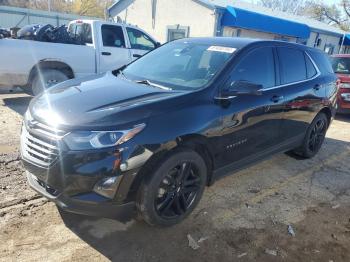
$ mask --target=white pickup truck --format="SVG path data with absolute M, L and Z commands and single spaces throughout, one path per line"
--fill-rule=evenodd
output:
M 95 20 L 76 20 L 69 23 L 68 28 L 69 33 L 79 37 L 84 40 L 85 45 L 80 45 L 42 42 L 29 40 L 9 39 L 0 39 L 0 86 L 18 86 L 35 95 L 39 93 L 44 89 L 62 81 L 73 78 L 77 78 L 100 73 L 116 69 L 131 62 L 159 45 L 154 39 L 141 29 L 129 25 Z

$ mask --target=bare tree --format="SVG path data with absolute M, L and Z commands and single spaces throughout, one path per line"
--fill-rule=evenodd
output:
M 51 11 L 70 13 L 75 13 L 81 15 L 92 16 L 104 18 L 105 14 L 106 8 L 113 4 L 114 0 L 51 0 L 51 5 L 50 7 Z M 6 5 L 27 8 L 42 10 L 48 10 L 48 0 L 0 0 L 0 5 Z
M 334 25 L 344 30 L 348 31 L 350 28 L 350 2 L 347 0 L 342 0 L 338 5 L 334 4 L 332 5 L 328 5 L 322 2 L 315 2 L 312 8 L 306 9 L 305 12 L 308 16 L 320 21 L 327 23 L 331 25 Z
M 307 0 L 261 0 L 257 3 L 263 6 L 271 9 L 289 13 L 292 14 L 301 14 L 309 1 Z
M 315 19 L 338 27 L 344 30 L 350 30 L 350 0 L 342 0 L 337 6 L 336 4 L 330 5 L 324 3 L 323 1 L 318 0 L 259 0 L 259 4 L 266 7 L 270 8 L 274 10 L 278 10 L 292 14 L 301 15 Z
M 94 16 L 103 18 L 105 17 L 106 7 L 109 7 L 115 1 L 111 0 L 74 0 L 73 3 L 73 9 L 75 13 L 77 13 L 81 15 Z
M 48 10 L 48 0 L 0 0 L 0 4 L 2 5 L 6 5 L 18 7 L 28 8 L 42 10 Z M 72 1 L 68 0 L 51 0 L 51 10 L 53 11 L 66 12 L 70 10 L 72 5 Z

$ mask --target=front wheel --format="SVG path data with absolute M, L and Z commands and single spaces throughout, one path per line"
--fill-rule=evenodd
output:
M 294 153 L 305 158 L 311 158 L 315 156 L 317 154 L 321 147 L 324 141 L 327 129 L 328 129 L 329 122 L 327 116 L 323 113 L 322 112 L 318 114 L 310 125 L 307 131 L 301 147 L 295 150 L 294 149 Z
M 31 86 L 31 91 L 32 95 L 36 96 L 42 92 L 46 89 L 52 86 L 69 79 L 67 75 L 60 71 L 55 69 L 44 69 L 38 72 L 37 72 L 33 79 Z
M 147 176 L 143 182 L 140 189 L 138 202 L 137 204 L 140 215 L 149 225 L 170 226 L 179 223 L 191 213 L 198 203 L 201 197 L 205 187 L 207 179 L 207 168 L 205 163 L 201 156 L 195 152 L 189 149 L 178 149 L 169 155 L 158 164 L 152 174 Z

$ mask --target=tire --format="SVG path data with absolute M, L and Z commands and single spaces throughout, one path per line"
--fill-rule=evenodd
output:
M 197 205 L 203 193 L 207 180 L 207 168 L 205 163 L 201 156 L 192 150 L 184 148 L 180 148 L 175 150 L 156 164 L 150 174 L 145 178 L 140 187 L 138 196 L 137 205 L 139 216 L 150 225 L 155 226 L 171 226 L 179 223 L 189 215 Z
M 61 71 L 53 69 L 45 69 L 40 71 L 42 73 L 36 73 L 32 81 L 31 86 L 31 91 L 32 95 L 36 96 L 42 92 L 46 89 L 54 85 L 69 79 L 68 76 Z
M 303 143 L 299 148 L 294 150 L 293 152 L 298 155 L 304 158 L 311 158 L 315 156 L 317 154 L 321 147 L 324 141 L 327 129 L 328 129 L 329 122 L 327 117 L 324 113 L 320 112 L 314 119 L 308 128 L 308 129 L 304 138 Z

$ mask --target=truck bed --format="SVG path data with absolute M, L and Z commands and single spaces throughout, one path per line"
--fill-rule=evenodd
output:
M 95 49 L 93 45 L 79 45 L 55 43 L 43 42 L 28 40 L 10 39 L 6 38 L 0 40 L 0 85 L 5 86 L 15 86 L 27 85 L 29 73 L 40 61 L 59 61 L 70 65 L 73 71 L 75 77 L 82 77 L 96 73 L 96 64 Z

